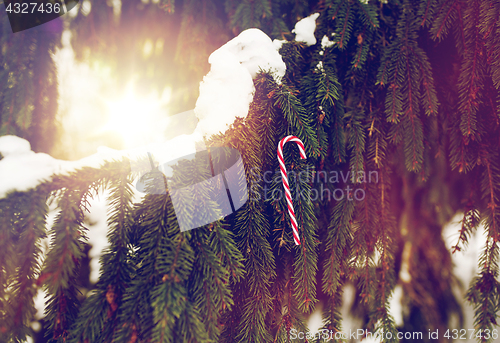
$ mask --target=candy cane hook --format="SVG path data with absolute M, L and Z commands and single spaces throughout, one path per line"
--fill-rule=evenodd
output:
M 279 142 L 277 150 L 280 167 L 282 178 L 283 185 L 285 192 L 288 208 L 288 210 L 292 227 L 294 240 L 296 245 L 300 245 L 300 242 L 298 230 L 298 225 L 295 216 L 290 189 L 288 181 L 287 173 L 283 156 L 283 148 L 284 144 L 290 141 L 296 142 L 298 146 L 300 153 L 301 159 L 306 159 L 307 157 L 305 153 L 304 146 L 302 142 L 298 137 L 290 135 L 290 136 L 285 137 Z

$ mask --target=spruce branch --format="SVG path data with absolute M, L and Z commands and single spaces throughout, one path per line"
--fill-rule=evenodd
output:
M 460 118 L 458 114 L 452 115 L 453 121 L 452 127 L 450 129 L 450 164 L 453 170 L 457 168 L 460 173 L 466 173 L 470 171 L 475 167 L 477 159 L 478 143 L 469 139 L 463 135 L 459 125 L 460 125 Z
M 366 158 L 367 156 L 367 164 L 376 168 L 379 168 L 383 166 L 386 158 L 387 145 L 388 145 L 385 120 L 381 118 L 380 113 L 378 114 L 380 115 L 372 114 L 374 116 L 370 125 L 368 137 L 368 144 Z
M 255 118 L 257 134 L 261 138 L 262 144 L 262 155 L 261 157 L 263 161 L 271 161 L 275 159 L 277 145 L 281 135 L 279 135 L 278 123 L 280 119 L 279 112 L 274 106 L 273 96 L 279 89 L 279 88 L 272 76 L 267 73 L 259 73 L 254 81 L 256 89 L 254 100 L 250 105 L 249 116 Z
M 264 343 L 272 339 L 269 329 L 266 325 L 266 317 L 271 309 L 271 299 L 270 288 L 271 280 L 275 278 L 275 263 L 270 244 L 267 238 L 269 234 L 270 226 L 268 220 L 264 214 L 263 204 L 259 200 L 263 198 L 262 185 L 262 180 L 255 170 L 262 170 L 262 161 L 259 157 L 260 146 L 259 139 L 255 136 L 257 121 L 250 120 L 247 128 L 241 128 L 233 138 L 231 146 L 246 153 L 242 156 L 248 182 L 255 191 L 248 201 L 236 214 L 234 228 L 237 235 L 238 246 L 245 259 L 245 269 L 247 273 L 243 281 L 245 285 L 241 285 L 242 289 L 246 290 L 241 315 L 236 342 Z
M 119 329 L 115 334 L 115 341 L 129 341 L 136 337 L 151 337 L 151 332 L 155 325 L 152 306 L 150 302 L 150 295 L 153 289 L 163 277 L 156 268 L 156 259 L 160 254 L 162 241 L 168 240 L 166 227 L 175 217 L 172 207 L 167 196 L 163 194 L 147 194 L 142 202 L 134 206 L 134 212 L 138 214 L 131 229 L 139 232 L 135 245 L 136 251 L 134 260 L 137 266 L 135 274 L 122 297 L 122 308 L 118 315 Z M 101 305 L 104 313 L 109 305 L 101 295 L 92 296 L 88 299 Z M 169 323 L 168 327 L 171 331 L 174 323 Z M 85 302 L 82 312 L 87 307 Z M 92 326 L 97 321 L 91 321 Z M 89 303 L 89 311 L 92 309 Z M 164 326 L 162 330 L 168 330 Z
M 49 332 L 54 340 L 61 342 L 66 341 L 70 335 L 70 328 L 76 318 L 77 310 L 80 304 L 77 298 L 79 292 L 76 287 L 76 274 L 80 259 L 83 257 L 83 245 L 86 239 L 85 229 L 82 225 L 84 217 L 83 211 L 80 206 L 82 197 L 82 190 L 69 190 L 64 192 L 59 201 L 60 211 L 52 228 L 49 233 L 52 239 L 51 246 L 46 258 L 40 279 L 44 283 L 48 296 L 46 311 L 45 315 L 49 323 Z
M 361 69 L 367 59 L 370 46 L 372 38 L 372 34 L 371 31 L 367 32 L 365 27 L 362 32 L 357 35 L 358 50 L 354 58 L 351 63 L 352 67 L 355 69 Z
M 351 157 L 349 161 L 349 165 L 350 171 L 354 177 L 357 181 L 357 175 L 364 172 L 364 157 L 366 137 L 365 130 L 363 123 L 364 119 L 364 113 L 354 112 L 346 113 L 347 140 L 348 144 L 347 148 L 351 150 Z
M 218 237 L 226 230 L 222 227 L 220 223 L 216 223 L 209 232 L 198 231 L 193 233 L 193 239 L 194 251 L 197 257 L 192 271 L 196 271 L 190 278 L 190 288 L 196 305 L 204 319 L 205 328 L 209 339 L 212 341 L 218 340 L 220 333 L 220 328 L 216 325 L 220 322 L 219 315 L 225 311 L 230 311 L 234 304 L 230 287 L 230 278 L 233 277 L 236 281 L 243 276 L 243 268 L 241 253 L 234 246 L 234 242 L 229 241 L 221 244 L 227 245 L 232 243 L 232 254 L 226 257 L 217 252 L 221 250 L 218 246 L 221 242 Z M 224 260 L 231 256 L 237 257 L 235 261 L 227 261 L 232 264 L 236 263 L 236 268 L 228 269 Z M 226 234 L 227 238 L 231 237 Z
M 473 204 L 469 202 L 467 208 L 464 212 L 463 218 L 461 221 L 461 228 L 460 228 L 458 241 L 455 246 L 452 247 L 452 253 L 459 251 L 465 250 L 468 244 L 468 241 L 472 235 L 477 229 L 477 228 L 480 223 L 480 215 L 479 211 Z
M 304 144 L 307 156 L 311 159 L 320 155 L 319 150 L 319 146 L 316 134 L 312 127 L 312 120 L 305 110 L 299 99 L 296 97 L 295 92 L 292 88 L 286 85 L 283 85 L 280 91 L 274 94 L 276 107 L 280 108 L 286 120 L 292 128 L 292 132 L 291 133 L 301 139 Z
M 350 1 L 342 1 L 336 13 L 333 17 L 337 18 L 337 28 L 335 32 L 335 36 L 334 41 L 341 51 L 347 48 L 346 47 L 350 38 L 351 32 L 353 28 L 354 14 L 354 4 Z
M 362 22 L 365 27 L 372 31 L 380 27 L 378 17 L 375 5 L 372 3 L 367 3 L 367 4 L 357 1 L 356 3 L 358 12 Z
M 444 0 L 440 0 L 438 4 L 438 9 L 436 12 L 435 17 L 430 28 L 430 31 L 434 39 L 442 40 L 446 37 L 453 22 L 456 22 L 459 16 L 457 13 L 461 5 L 461 0 L 454 0 L 450 1 Z
M 346 143 L 344 125 L 344 113 L 343 106 L 337 104 L 334 109 L 334 115 L 331 126 L 329 134 L 330 146 L 330 155 L 335 163 L 338 164 L 342 163 L 346 161 Z
M 434 84 L 434 79 L 432 73 L 432 68 L 426 54 L 420 47 L 415 46 L 412 51 L 415 55 L 419 68 L 419 73 L 422 77 L 421 84 L 421 101 L 424 111 L 427 116 L 433 115 L 437 115 L 438 111 L 439 103 L 437 96 L 436 90 Z
M 351 256 L 351 249 L 353 240 L 352 236 L 351 229 L 355 206 L 354 201 L 349 201 L 346 196 L 336 204 L 331 214 L 331 219 L 328 229 L 328 233 L 325 250 L 324 269 L 322 284 L 323 293 L 324 292 L 331 296 L 335 295 L 341 284 L 341 276 L 345 274 L 349 269 L 348 262 Z
M 486 332 L 491 332 L 498 324 L 496 320 L 497 315 L 500 308 L 500 283 L 498 280 L 498 270 L 499 250 L 498 243 L 488 237 L 485 248 L 480 258 L 480 264 L 481 270 L 480 275 L 472 280 L 471 284 L 466 296 L 467 300 L 474 306 L 475 312 L 475 320 L 474 324 L 475 328 L 480 329 L 483 334 L 479 338 L 477 335 L 478 342 L 493 342 L 493 338 L 491 334 L 487 336 Z
M 419 5 L 417 14 L 422 17 L 422 22 L 421 20 L 420 26 L 429 26 L 431 21 L 431 19 L 434 15 L 436 8 L 438 4 L 438 0 L 427 0 L 419 2 Z
M 3 301 L 2 316 L 5 320 L 0 327 L 1 333 L 6 336 L 6 341 L 13 340 L 24 340 L 29 332 L 29 328 L 35 312 L 33 299 L 37 290 L 36 279 L 40 272 L 40 239 L 45 237 L 45 230 L 47 210 L 45 194 L 32 190 L 24 193 L 11 193 L 9 198 L 10 206 L 4 209 L 7 221 L 11 224 L 1 229 L 8 235 L 10 229 L 14 237 L 12 253 L 12 258 L 6 257 L 6 261 L 14 262 L 12 267 L 7 267 L 5 271 L 12 271 L 12 275 L 6 275 L 5 283 L 7 287 L 4 291 L 5 297 Z
M 311 193 L 311 188 L 308 181 L 312 179 L 312 171 L 308 169 L 307 171 L 301 170 L 297 172 L 299 176 L 297 191 L 302 195 L 294 198 L 299 200 L 294 202 L 296 205 L 300 232 L 301 244 L 296 249 L 294 265 L 293 264 L 294 275 L 293 275 L 295 290 L 294 294 L 297 300 L 299 309 L 304 312 L 309 312 L 314 308 L 314 304 L 317 302 L 316 295 L 316 279 L 318 255 L 317 254 L 318 239 L 315 228 L 317 220 L 314 211 L 313 204 L 309 196 Z
M 458 81 L 459 99 L 459 109 L 461 116 L 460 128 L 463 135 L 475 140 L 480 132 L 475 132 L 478 130 L 477 123 L 477 113 L 482 102 L 483 79 L 486 71 L 485 66 L 484 53 L 484 42 L 481 34 L 479 25 L 480 19 L 480 1 L 472 1 L 467 3 L 464 14 L 464 29 L 466 49 L 462 62 Z

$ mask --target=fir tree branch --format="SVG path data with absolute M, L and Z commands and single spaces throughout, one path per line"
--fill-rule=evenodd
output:
M 304 312 L 309 312 L 314 308 L 314 304 L 317 302 L 316 295 L 316 283 L 317 263 L 318 259 L 317 252 L 318 239 L 315 230 L 317 220 L 314 213 L 313 204 L 310 198 L 311 188 L 308 181 L 313 179 L 310 169 L 306 171 L 302 170 L 298 173 L 299 177 L 299 188 L 296 192 L 300 192 L 300 196 L 294 197 L 299 200 L 294 202 L 296 205 L 299 223 L 301 244 L 296 251 L 294 265 L 294 276 L 295 296 L 298 302 L 298 309 Z M 303 174 L 306 174 L 305 178 Z
M 379 24 L 376 10 L 374 5 L 369 3 L 366 4 L 358 1 L 356 4 L 362 21 L 365 26 L 365 30 L 367 26 L 370 30 L 374 30 L 379 27 Z
M 480 18 L 479 22 L 480 34 L 482 34 L 485 45 L 489 55 L 488 61 L 491 67 L 491 72 L 492 80 L 496 89 L 500 89 L 500 39 L 499 35 L 500 29 L 499 19 L 500 13 L 500 3 L 493 1 L 485 1 L 480 3 Z
M 278 106 L 281 110 L 287 122 L 291 125 L 293 130 L 292 133 L 302 140 L 304 144 L 307 156 L 313 158 L 320 155 L 319 150 L 319 146 L 316 133 L 311 126 L 312 122 L 310 117 L 307 114 L 299 99 L 295 95 L 293 89 L 283 84 L 281 91 L 275 93 L 275 106 Z
M 46 317 L 49 323 L 49 330 L 53 339 L 62 342 L 67 340 L 70 334 L 70 328 L 76 318 L 77 310 L 80 304 L 77 298 L 78 291 L 76 287 L 76 274 L 80 259 L 83 257 L 83 244 L 86 239 L 85 230 L 82 225 L 84 217 L 80 204 L 82 197 L 82 191 L 69 190 L 64 192 L 59 202 L 60 211 L 49 234 L 52 238 L 51 247 L 46 258 L 40 280 L 44 280 L 45 287 L 49 296 L 46 311 Z
M 348 116 L 350 117 L 346 125 L 348 129 L 347 134 L 348 149 L 351 149 L 351 157 L 349 163 L 350 171 L 356 180 L 359 173 L 364 171 L 364 157 L 365 145 L 366 137 L 364 128 L 362 123 L 364 118 L 364 113 L 353 112 Z
M 350 260 L 352 239 L 351 228 L 355 206 L 354 201 L 348 201 L 347 197 L 343 197 L 335 206 L 332 212 L 330 224 L 328 228 L 328 233 L 325 251 L 326 256 L 324 264 L 324 273 L 322 283 L 322 288 L 324 292 L 331 296 L 335 295 L 340 285 L 341 274 L 347 272 L 348 268 L 347 262 Z
M 458 114 L 453 115 L 454 124 L 451 129 L 450 136 L 450 162 L 452 169 L 458 168 L 459 173 L 466 173 L 474 168 L 475 164 L 474 152 L 478 150 L 477 147 L 477 143 L 464 136 L 463 136 L 462 132 L 459 127 L 460 123 L 460 119 Z
M 339 10 L 338 17 L 339 23 L 337 27 L 335 38 L 336 45 L 342 50 L 345 49 L 347 44 L 349 40 L 353 25 L 353 17 L 351 5 L 351 1 L 347 1 L 346 8 L 344 6 L 340 7 L 340 12 Z
M 379 169 L 380 179 L 377 185 L 380 203 L 379 210 L 376 215 L 379 219 L 377 224 L 378 248 L 380 252 L 380 263 L 377 269 L 377 285 L 375 295 L 375 312 L 371 319 L 374 321 L 382 320 L 384 324 L 384 331 L 395 331 L 395 325 L 393 319 L 389 315 L 387 309 L 387 304 L 395 283 L 394 262 L 394 238 L 396 231 L 396 226 L 395 219 L 390 210 L 389 194 L 391 186 L 390 170 L 386 167 Z
M 412 50 L 418 62 L 420 69 L 420 74 L 422 78 L 421 88 L 423 89 L 421 101 L 426 115 L 436 115 L 438 111 L 439 103 L 436 92 L 434 84 L 434 79 L 432 75 L 432 69 L 429 61 L 426 54 L 420 47 L 416 46 Z
M 344 3 L 349 0 L 326 0 L 325 3 L 328 6 L 329 10 L 329 16 L 330 14 L 332 20 L 335 20 L 337 17 L 339 12 L 343 7 Z
M 381 168 L 384 164 L 386 158 L 387 142 L 387 135 L 385 131 L 386 129 L 379 112 L 379 116 L 373 117 L 371 125 L 369 131 L 368 139 L 367 158 L 367 163 L 377 168 Z M 376 115 L 373 112 L 372 115 Z
M 95 340 L 112 341 L 117 327 L 117 317 L 119 313 L 123 295 L 130 281 L 133 269 L 130 265 L 130 258 L 128 237 L 131 225 L 130 220 L 132 213 L 131 203 L 132 195 L 132 189 L 126 173 L 122 172 L 117 175 L 112 175 L 109 179 L 110 194 L 108 199 L 111 210 L 108 221 L 109 231 L 107 236 L 109 243 L 101 258 L 102 270 L 94 292 L 84 305 L 75 327 L 75 338 L 84 340 Z M 99 310 L 89 315 L 87 306 L 99 304 Z
M 8 290 L 12 281 L 16 264 L 15 251 L 15 230 L 13 230 L 14 217 L 13 213 L 14 211 L 11 207 L 15 202 L 9 198 L 0 200 L 0 239 L 2 243 L 2 249 L 0 249 L 0 323 L 3 323 L 0 327 L 0 332 L 3 335 L 7 333 L 11 324 L 8 325 L 9 319 L 7 316 L 8 302 Z
M 45 194 L 32 190 L 24 193 L 12 193 L 9 200 L 12 201 L 10 208 L 12 212 L 6 216 L 11 219 L 13 233 L 15 234 L 17 243 L 14 247 L 15 270 L 12 276 L 7 278 L 8 289 L 6 289 L 5 306 L 2 310 L 6 315 L 6 320 L 1 326 L 2 334 L 7 334 L 6 340 L 25 340 L 28 333 L 30 324 L 33 319 L 35 312 L 33 299 L 36 292 L 36 278 L 40 271 L 39 261 L 40 249 L 40 239 L 45 237 L 45 230 L 47 210 Z
M 249 200 L 237 213 L 234 227 L 238 238 L 238 246 L 245 259 L 245 269 L 247 273 L 244 280 L 245 284 L 246 296 L 243 302 L 243 308 L 241 312 L 241 320 L 239 326 L 239 332 L 236 338 L 236 342 L 242 342 L 263 343 L 271 340 L 271 336 L 265 324 L 266 317 L 271 308 L 271 295 L 269 289 L 271 281 L 275 276 L 275 263 L 269 242 L 266 238 L 269 233 L 269 223 L 263 212 L 262 203 L 255 198 L 257 194 L 261 200 L 263 195 L 260 176 L 250 171 L 261 170 L 262 162 L 258 159 L 260 147 L 259 140 L 255 135 L 256 121 L 248 122 L 249 130 L 242 128 L 232 142 L 232 146 L 240 151 L 244 151 L 243 160 L 246 170 L 248 183 L 253 187 L 256 192 Z
M 333 122 L 331 125 L 331 129 L 329 133 L 331 143 L 329 148 L 331 149 L 331 155 L 335 163 L 339 164 L 346 161 L 346 148 L 345 143 L 346 143 L 343 117 L 344 119 L 344 112 L 343 108 L 338 103 L 334 109 L 334 115 Z
M 455 253 L 457 251 L 461 251 L 467 247 L 468 241 L 471 236 L 477 229 L 480 222 L 480 214 L 477 208 L 475 208 L 470 201 L 467 208 L 464 212 L 463 218 L 461 222 L 462 223 L 457 244 L 452 247 L 452 253 Z
M 277 124 L 279 117 L 275 108 L 274 107 L 273 95 L 278 90 L 278 86 L 272 77 L 272 76 L 267 73 L 259 73 L 254 82 L 256 89 L 254 100 L 250 105 L 249 113 L 249 117 L 255 117 L 257 122 L 256 128 L 258 136 L 262 138 L 262 160 L 269 161 L 275 158 L 277 141 L 279 140 L 276 130 Z
M 420 26 L 424 26 L 429 24 L 430 21 L 430 17 L 432 17 L 434 13 L 435 7 L 439 1 L 435 0 L 424 0 L 426 1 L 421 1 L 420 4 L 418 13 L 422 18 L 422 22 L 421 20 Z
M 487 337 L 486 332 L 492 332 L 493 328 L 498 325 L 496 321 L 497 314 L 500 309 L 500 282 L 497 280 L 498 272 L 499 248 L 497 243 L 488 236 L 485 249 L 480 258 L 481 269 L 480 276 L 473 279 L 466 296 L 467 300 L 475 307 L 475 321 L 474 326 L 484 332 L 480 337 L 476 336 L 479 342 L 492 342 L 493 338 L 491 334 Z
M 243 275 L 242 263 L 238 260 L 230 262 L 239 264 L 236 269 L 229 270 L 225 268 L 225 264 L 221 255 L 217 253 L 220 240 L 216 240 L 221 231 L 227 231 L 221 227 L 220 223 L 211 226 L 210 232 L 206 233 L 199 230 L 193 234 L 195 252 L 197 257 L 193 271 L 197 271 L 191 276 L 192 284 L 189 288 L 193 293 L 194 300 L 202 315 L 208 337 L 212 341 L 216 341 L 219 339 L 220 329 L 217 325 L 219 322 L 219 314 L 224 312 L 227 308 L 228 312 L 233 305 L 232 294 L 229 284 L 232 271 L 234 279 Z M 238 251 L 237 255 L 241 256 Z
M 368 52 L 369 47 L 369 43 L 367 44 L 366 40 L 371 38 L 372 37 L 366 34 L 366 29 L 364 29 L 363 32 L 358 35 L 358 51 L 355 58 L 352 62 L 353 68 L 361 68 L 366 59 Z
M 372 280 L 375 278 L 374 271 L 374 265 L 372 257 L 375 250 L 375 246 L 376 240 L 374 227 L 376 227 L 375 218 L 373 211 L 375 207 L 373 203 L 374 199 L 372 194 L 374 186 L 364 180 L 359 185 L 363 191 L 364 197 L 356 207 L 356 211 L 354 216 L 356 219 L 355 229 L 353 232 L 353 242 L 356 242 L 353 247 L 353 255 L 351 264 L 357 267 L 359 276 L 358 283 L 358 288 L 360 285 L 360 292 L 361 302 L 365 304 L 372 304 L 374 298 L 375 284 Z M 351 196 L 350 198 L 352 202 L 355 198 Z M 352 278 L 357 273 L 353 273 Z
M 464 27 L 466 43 L 466 51 L 462 63 L 458 81 L 459 93 L 459 109 L 461 116 L 460 128 L 464 136 L 474 139 L 477 135 L 477 120 L 476 116 L 479 106 L 482 102 L 481 97 L 483 86 L 483 78 L 485 74 L 484 63 L 484 43 L 479 32 L 479 1 L 470 1 L 467 6 L 464 15 L 465 27 Z
M 450 1 L 446 0 L 440 0 L 440 6 L 436 13 L 434 20 L 430 29 L 431 34 L 432 34 L 434 39 L 443 40 L 447 34 L 449 29 L 452 24 L 456 19 L 456 12 L 460 5 L 460 0 L 454 0 Z

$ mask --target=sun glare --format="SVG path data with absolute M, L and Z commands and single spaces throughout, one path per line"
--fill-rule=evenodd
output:
M 77 62 L 71 44 L 71 35 L 70 31 L 64 31 L 62 38 L 62 48 L 57 50 L 55 56 L 58 72 L 59 91 L 60 97 L 59 113 L 64 129 L 61 147 L 58 153 L 60 158 L 76 159 L 94 154 L 99 146 L 106 146 L 116 149 L 131 149 L 154 143 L 163 142 L 170 137 L 168 126 L 170 122 L 169 104 L 173 88 L 167 86 L 163 91 L 153 91 L 149 93 L 142 91 L 133 78 L 123 88 L 117 86 L 118 80 L 112 75 L 111 68 L 97 61 L 91 63 Z M 162 48 L 162 42 L 157 41 L 154 53 Z
M 131 83 L 122 97 L 118 99 L 110 101 L 106 101 L 108 112 L 108 119 L 103 128 L 106 131 L 110 131 L 119 135 L 123 142 L 123 148 L 131 148 L 150 143 L 161 141 L 168 122 L 168 114 L 165 106 L 168 101 L 168 92 L 164 92 L 160 97 L 158 93 L 152 93 L 147 96 L 138 96 L 134 90 L 133 84 Z

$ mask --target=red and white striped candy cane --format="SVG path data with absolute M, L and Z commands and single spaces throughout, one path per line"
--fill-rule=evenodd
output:
M 288 210 L 292 227 L 294 240 L 296 245 L 300 245 L 300 242 L 298 230 L 298 225 L 296 220 L 293 206 L 291 193 L 286 170 L 285 163 L 283 156 L 283 148 L 284 144 L 290 141 L 296 142 L 299 148 L 300 154 L 301 159 L 306 159 L 307 157 L 305 153 L 304 146 L 302 142 L 298 137 L 290 135 L 285 137 L 279 142 L 277 150 L 280 167 L 282 178 L 283 185 L 285 192 L 288 208 Z

